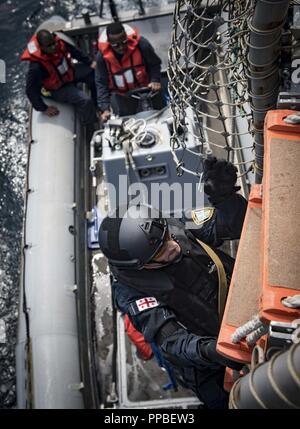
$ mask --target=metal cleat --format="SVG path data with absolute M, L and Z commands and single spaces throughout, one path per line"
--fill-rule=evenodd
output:
M 286 348 L 290 347 L 294 342 L 294 331 L 300 327 L 300 319 L 295 319 L 292 323 L 284 322 L 270 321 L 269 330 L 267 346 L 268 349 L 273 348 L 279 349 Z

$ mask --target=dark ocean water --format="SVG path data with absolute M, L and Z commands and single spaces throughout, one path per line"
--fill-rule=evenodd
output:
M 79 12 L 79 7 L 74 1 L 0 0 L 0 59 L 5 61 L 6 67 L 6 83 L 0 83 L 0 212 L 0 408 L 12 408 L 16 406 L 15 383 L 15 352 L 18 304 L 20 249 L 23 214 L 23 195 L 25 183 L 27 142 L 28 103 L 24 91 L 27 64 L 20 63 L 19 58 L 34 29 L 44 20 L 54 14 L 59 14 L 66 18 Z M 81 2 L 80 8 L 90 3 L 92 10 L 96 9 L 95 2 Z
M 0 0 L 0 59 L 5 61 L 6 67 L 6 83 L 0 83 L 0 408 L 16 408 L 15 379 L 15 352 L 17 325 L 21 242 L 23 215 L 23 196 L 25 184 L 27 155 L 27 138 L 28 109 L 29 105 L 25 95 L 25 80 L 27 64 L 20 63 L 19 58 L 34 30 L 45 20 L 54 15 L 60 15 L 66 19 L 78 14 L 85 6 L 91 11 L 98 11 L 100 4 L 100 0 L 49 0 L 45 1 L 31 0 Z M 119 0 L 115 2 L 123 9 L 132 9 L 135 0 Z M 147 5 L 162 3 L 155 0 L 148 0 Z

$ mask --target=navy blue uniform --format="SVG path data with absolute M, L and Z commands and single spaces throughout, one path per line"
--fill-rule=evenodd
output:
M 219 245 L 224 239 L 235 239 L 240 237 L 247 201 L 239 195 L 235 194 L 226 200 L 216 205 L 213 216 L 198 229 L 191 232 L 185 230 L 183 222 L 168 220 L 170 236 L 179 243 L 182 250 L 180 259 L 165 267 L 154 270 L 124 270 L 111 266 L 115 279 L 112 290 L 116 305 L 123 313 L 127 313 L 136 329 L 143 333 L 146 341 L 156 343 L 167 360 L 173 367 L 178 379 L 184 386 L 192 389 L 208 408 L 227 408 L 228 395 L 223 389 L 223 382 L 225 366 L 240 370 L 241 365 L 224 358 L 216 352 L 216 341 L 221 321 L 218 314 L 218 276 L 212 260 L 194 239 L 194 235 L 211 246 Z M 233 267 L 234 260 L 220 250 L 214 249 L 222 261 L 229 280 Z

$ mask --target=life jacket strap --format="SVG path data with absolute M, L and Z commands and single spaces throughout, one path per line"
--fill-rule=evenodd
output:
M 199 245 L 200 245 L 213 261 L 216 266 L 218 274 L 218 280 L 219 284 L 218 293 L 218 310 L 220 321 L 221 323 L 225 307 L 226 299 L 227 295 L 228 287 L 225 269 L 223 264 L 221 260 L 214 250 L 209 246 L 200 240 L 196 238 Z

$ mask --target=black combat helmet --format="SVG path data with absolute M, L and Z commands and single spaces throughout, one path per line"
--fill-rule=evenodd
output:
M 116 210 L 113 215 L 105 217 L 102 222 L 99 231 L 99 244 L 102 251 L 112 265 L 125 269 L 136 269 L 141 268 L 147 263 L 158 253 L 162 246 L 167 235 L 168 227 L 166 219 L 162 218 L 159 212 L 151 207 L 143 205 L 132 206 L 127 210 L 123 207 Z

